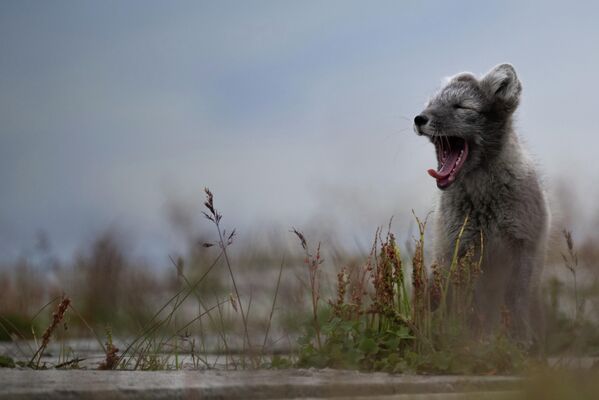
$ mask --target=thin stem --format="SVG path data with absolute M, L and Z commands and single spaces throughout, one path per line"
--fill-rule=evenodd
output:
M 285 261 L 284 257 L 280 265 L 275 291 L 272 303 L 271 311 L 269 317 L 268 323 L 265 334 L 261 352 L 261 356 L 263 355 L 266 347 L 269 334 L 274 313 L 280 285 L 282 274 L 283 266 Z
M 221 252 L 215 259 L 205 272 L 194 283 L 179 302 L 179 296 L 185 292 L 185 289 L 181 289 L 166 302 L 154 315 L 150 320 L 144 331 L 131 343 L 127 347 L 121 355 L 121 358 L 128 354 L 135 344 L 142 340 L 136 347 L 136 349 L 140 348 L 147 339 L 147 336 L 153 333 L 163 325 L 176 310 L 205 278 L 208 274 L 216 265 L 223 253 Z M 154 322 L 156 319 L 168 305 L 172 303 L 175 300 L 175 305 L 167 318 L 159 321 Z
M 450 279 L 452 274 L 457 266 L 458 261 L 459 247 L 462 236 L 469 219 L 469 212 L 465 218 L 464 222 L 457 237 L 455 245 L 451 264 L 450 265 L 449 271 L 445 285 L 443 294 L 442 299 L 444 306 L 446 295 L 449 289 Z
M 247 342 L 248 348 L 252 349 L 251 348 L 250 337 L 249 338 L 248 326 L 245 313 L 244 314 L 243 306 L 236 282 L 232 269 L 227 250 L 227 245 L 224 241 L 223 235 L 220 228 L 220 224 L 217 220 L 213 223 L 215 223 L 218 233 L 221 246 L 225 259 L 226 264 L 227 266 L 237 299 L 240 308 L 240 312 L 242 316 L 242 322 L 243 322 L 246 340 L 243 343 Z

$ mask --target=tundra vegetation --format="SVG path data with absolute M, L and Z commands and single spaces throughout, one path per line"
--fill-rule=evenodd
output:
M 288 234 L 297 236 L 297 251 L 276 257 L 267 251 L 247 249 L 233 253 L 237 240 L 236 231 L 224 228 L 222 214 L 217 210 L 212 193 L 207 188 L 203 216 L 213 227 L 213 237 L 193 238 L 190 254 L 170 257 L 172 266 L 166 278 L 127 257 L 114 235 L 100 236 L 88 252 L 79 254 L 71 266 L 43 257 L 54 279 L 47 278 L 25 260 L 3 270 L 0 280 L 0 339 L 13 342 L 21 356 L 0 356 L 1 367 L 44 368 L 83 368 L 145 370 L 224 368 L 250 368 L 329 367 L 374 371 L 458 374 L 500 374 L 543 370 L 548 355 L 564 365 L 571 356 L 596 355 L 599 348 L 599 330 L 596 312 L 599 301 L 597 277 L 578 264 L 597 266 L 599 259 L 594 242 L 584 242 L 579 254 L 571 232 L 563 231 L 563 245 L 559 251 L 562 276 L 546 279 L 544 295 L 547 324 L 547 341 L 544 354 L 531 354 L 509 338 L 510 314 L 502 312 L 502 327 L 492 334 L 477 331 L 473 309 L 473 290 L 481 271 L 480 251 L 472 248 L 459 258 L 456 250 L 449 268 L 440 269 L 426 254 L 427 220 L 413 216 L 419 232 L 401 249 L 391 223 L 376 230 L 370 251 L 361 257 L 328 250 L 296 228 Z M 104 355 L 90 363 L 69 344 L 80 337 L 96 340 Z

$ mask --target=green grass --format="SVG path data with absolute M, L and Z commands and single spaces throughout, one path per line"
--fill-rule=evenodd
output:
M 508 373 L 520 371 L 525 361 L 524 352 L 502 331 L 492 336 L 483 337 L 474 333 L 471 327 L 474 285 L 480 273 L 481 259 L 474 260 L 475 249 L 468 250 L 463 257 L 458 257 L 459 236 L 451 265 L 445 271 L 433 265 L 433 279 L 429 280 L 424 258 L 425 222 L 416 218 L 419 232 L 411 265 L 411 282 L 407 282 L 401 254 L 394 235 L 389 230 L 384 238 L 378 230 L 369 258 L 363 265 L 351 272 L 343 268 L 338 274 L 336 299 L 321 306 L 313 305 L 312 323 L 308 324 L 305 334 L 301 337 L 297 365 L 301 367 L 325 367 L 396 372 L 483 374 Z M 296 232 L 302 243 L 311 280 L 317 279 L 320 263 L 320 246 L 312 254 L 302 233 Z M 313 283 L 310 288 L 319 288 L 318 283 Z M 318 293 L 311 298 L 319 299 Z M 466 218 L 462 231 L 467 223 Z

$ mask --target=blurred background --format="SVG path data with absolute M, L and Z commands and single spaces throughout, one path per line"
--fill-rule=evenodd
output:
M 88 315 L 110 315 L 115 307 L 143 310 L 143 293 L 169 290 L 178 278 L 169 257 L 204 263 L 198 243 L 215 239 L 213 229 L 201 214 L 205 185 L 212 190 L 227 229 L 237 228 L 236 252 L 240 265 L 277 264 L 298 243 L 289 230 L 297 226 L 334 255 L 368 253 L 375 230 L 394 216 L 394 229 L 408 248 L 415 231 L 411 209 L 422 217 L 434 208 L 437 187 L 425 171 L 436 163 L 432 145 L 412 132 L 412 120 L 446 77 L 465 70 L 481 75 L 500 62 L 513 63 L 524 85 L 523 97 L 516 119 L 517 129 L 543 173 L 553 212 L 553 247 L 559 256 L 562 228 L 571 229 L 590 277 L 597 277 L 599 209 L 597 205 L 599 166 L 596 157 L 599 141 L 593 121 L 598 105 L 599 3 L 554 1 L 520 2 L 430 1 L 322 2 L 258 1 L 127 1 L 1 1 L 0 10 L 0 278 L 3 312 L 30 315 L 54 293 L 81 291 L 79 304 L 88 304 Z M 110 293 L 122 285 L 121 298 Z M 260 281 L 261 275 L 252 271 L 248 276 Z

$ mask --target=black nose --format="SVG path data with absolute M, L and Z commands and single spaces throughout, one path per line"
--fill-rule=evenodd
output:
M 427 123 L 429 119 L 424 115 L 418 115 L 414 118 L 414 122 L 416 126 L 421 126 L 426 124 Z

